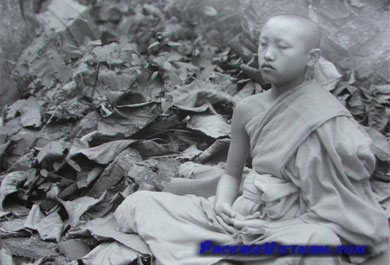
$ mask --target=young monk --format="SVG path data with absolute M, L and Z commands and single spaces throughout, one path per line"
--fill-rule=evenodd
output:
M 140 191 L 129 196 L 116 210 L 115 215 L 121 230 L 126 232 L 137 233 L 145 240 L 156 258 L 157 264 L 168 265 L 253 264 L 307 264 L 311 265 L 354 264 L 388 264 L 388 222 L 385 213 L 375 200 L 368 181 L 375 165 L 375 159 L 369 148 L 370 140 L 344 107 L 312 78 L 313 67 L 320 58 L 320 31 L 317 25 L 307 18 L 291 15 L 272 17 L 265 25 L 261 33 L 258 53 L 260 69 L 264 79 L 272 85 L 271 90 L 243 99 L 236 107 L 233 114 L 231 141 L 225 171 L 218 184 L 216 196 L 208 199 L 192 195 L 180 196 L 168 193 Z M 343 244 L 366 245 L 370 251 L 369 255 L 344 257 L 335 255 L 317 257 L 293 255 L 282 257 L 263 255 L 248 256 L 236 255 L 199 255 L 200 242 L 211 240 L 216 244 L 263 244 L 267 242 L 277 242 L 282 245 L 339 245 Z M 243 195 L 237 194 L 248 155 L 252 156 L 253 169 L 246 177 L 243 184 Z

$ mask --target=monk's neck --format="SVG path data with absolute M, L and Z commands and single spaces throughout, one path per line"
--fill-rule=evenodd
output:
M 271 89 L 271 93 L 273 98 L 275 98 L 275 99 L 289 90 L 294 88 L 300 86 L 304 85 L 306 83 L 304 79 L 300 79 L 295 82 L 283 84 L 277 84 L 279 85 L 272 84 Z

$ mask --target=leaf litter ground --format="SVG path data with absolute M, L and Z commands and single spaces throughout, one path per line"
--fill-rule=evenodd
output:
M 240 4 L 236 1 L 229 1 L 229 5 L 211 4 L 206 1 L 185 1 L 175 0 L 148 4 L 143 1 L 107 1 L 83 6 L 78 16 L 69 23 L 57 23 L 55 32 L 44 30 L 21 55 L 15 68 L 15 77 L 19 79 L 21 98 L 3 111 L 0 144 L 1 165 L 0 208 L 1 264 L 152 264 L 152 260 L 147 247 L 137 236 L 116 232 L 112 213 L 125 197 L 138 190 L 169 191 L 179 193 L 192 192 L 184 183 L 187 178 L 198 182 L 208 175 L 219 176 L 223 171 L 223 164 L 230 141 L 230 120 L 234 106 L 240 99 L 267 89 L 256 69 L 256 42 L 242 38 L 240 18 L 235 11 Z M 390 89 L 388 84 L 362 85 L 354 79 L 353 71 L 341 75 L 332 63 L 322 59 L 316 71 L 318 80 L 342 102 L 365 128 L 373 140 L 373 150 L 377 157 L 378 165 L 373 178 L 389 181 L 388 121 Z M 76 8 L 79 4 L 71 0 L 60 3 L 55 0 L 38 15 L 44 20 L 63 19 L 68 15 L 60 9 L 64 4 Z M 211 194 L 213 187 L 204 191 L 204 196 Z M 227 26 L 223 23 L 227 18 L 233 25 Z

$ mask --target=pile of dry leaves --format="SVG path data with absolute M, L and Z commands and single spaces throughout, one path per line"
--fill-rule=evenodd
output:
M 0 209 L 1 264 L 151 264 L 148 250 L 137 237 L 114 232 L 111 214 L 124 197 L 138 190 L 152 190 L 161 191 L 172 178 L 193 178 L 195 174 L 213 168 L 206 165 L 220 165 L 226 159 L 230 130 L 229 122 L 235 103 L 242 98 L 267 89 L 256 69 L 256 42 L 241 33 L 240 3 L 236 1 L 197 1 L 193 0 L 127 1 L 54 1 L 44 2 L 37 19 L 41 22 L 40 34 L 19 58 L 14 70 L 21 98 L 4 109 L 1 120 L 0 141 L 1 168 Z M 373 149 L 378 159 L 378 165 L 374 177 L 389 182 L 389 164 L 390 156 L 388 146 L 390 88 L 388 84 L 363 85 L 355 80 L 353 71 L 341 75 L 331 63 L 323 59 L 317 70 L 317 78 L 345 105 L 365 128 L 374 141 Z

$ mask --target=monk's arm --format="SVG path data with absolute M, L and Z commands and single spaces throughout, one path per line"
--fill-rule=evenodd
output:
M 225 173 L 221 178 L 218 184 L 215 205 L 216 212 L 226 221 L 225 214 L 228 217 L 233 217 L 233 211 L 231 207 L 238 194 L 238 191 L 244 166 L 250 152 L 250 147 L 249 138 L 244 129 L 245 121 L 248 120 L 248 115 L 247 110 L 248 106 L 245 99 L 237 104 L 233 114 L 231 125 L 231 140 L 226 165 Z

